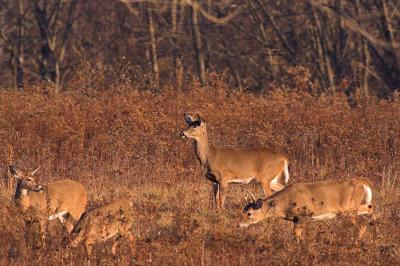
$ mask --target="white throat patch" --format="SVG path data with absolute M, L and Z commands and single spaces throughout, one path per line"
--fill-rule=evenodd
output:
M 22 189 L 21 192 L 22 197 L 23 196 L 27 196 L 28 193 L 26 192 L 28 192 L 27 189 Z

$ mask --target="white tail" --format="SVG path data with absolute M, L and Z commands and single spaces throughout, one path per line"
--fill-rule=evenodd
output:
M 370 186 L 368 185 L 363 184 L 364 192 L 364 201 L 366 205 L 370 205 L 372 201 L 372 190 Z
M 286 186 L 289 180 L 289 174 L 288 165 L 288 161 L 285 162 L 284 171 L 284 180 Z

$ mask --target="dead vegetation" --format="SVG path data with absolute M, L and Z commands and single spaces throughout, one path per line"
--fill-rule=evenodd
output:
M 24 93 L 8 90 L 0 90 L 0 166 L 4 169 L 0 197 L 0 260 L 3 265 L 42 264 L 58 265 L 62 264 L 81 265 L 86 256 L 83 247 L 75 249 L 65 247 L 69 237 L 63 228 L 55 224 L 51 225 L 44 248 L 35 248 L 35 225 L 25 230 L 22 218 L 11 200 L 15 187 L 8 183 L 7 166 L 13 164 L 28 169 L 41 164 L 41 170 L 36 181 L 42 184 L 65 178 L 77 180 L 87 188 L 90 210 L 118 198 L 128 196 L 134 199 L 135 222 L 132 228 L 137 240 L 134 248 L 123 239 L 115 256 L 110 256 L 108 242 L 94 247 L 91 260 L 97 264 L 188 265 L 311 264 L 393 264 L 398 264 L 400 252 L 400 191 L 398 177 L 400 166 L 400 103 L 396 100 L 382 100 L 372 97 L 354 95 L 351 106 L 344 93 L 332 91 L 321 95 L 312 95 L 300 89 L 285 91 L 277 89 L 265 95 L 256 95 L 227 89 L 222 81 L 215 79 L 205 89 L 194 84 L 182 94 L 171 89 L 158 93 L 143 92 L 130 88 L 121 87 L 102 92 L 89 90 L 54 95 L 39 88 L 30 88 Z M 184 126 L 182 115 L 184 111 L 198 112 L 210 127 L 209 141 L 217 146 L 267 147 L 287 155 L 290 161 L 291 182 L 302 180 L 308 181 L 344 177 L 365 177 L 375 184 L 374 198 L 377 221 L 367 232 L 363 240 L 357 242 L 357 232 L 349 219 L 343 218 L 309 223 L 304 238 L 299 245 L 292 235 L 292 224 L 277 219 L 241 230 L 238 225 L 244 202 L 240 187 L 230 185 L 225 212 L 216 212 L 213 207 L 210 184 L 203 175 L 190 143 L 178 139 L 178 133 Z M 259 188 L 251 184 L 245 187 L 260 196 Z

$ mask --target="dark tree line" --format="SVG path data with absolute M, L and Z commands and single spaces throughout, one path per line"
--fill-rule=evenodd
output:
M 166 85 L 174 85 L 179 91 L 187 77 L 194 76 L 204 85 L 210 72 L 224 73 L 232 87 L 249 87 L 255 89 L 265 89 L 267 84 L 284 82 L 290 75 L 290 68 L 301 66 L 311 72 L 311 77 L 321 92 L 345 80 L 349 81 L 366 94 L 373 92 L 384 95 L 400 89 L 400 4 L 398 0 L 308 0 L 296 1 L 248 0 L 102 0 L 0 0 L 0 85 L 21 88 L 32 83 L 45 82 L 54 86 L 56 90 L 66 89 L 84 64 L 103 77 L 104 86 L 113 82 L 116 72 L 129 65 L 135 71 L 125 71 L 131 81 L 148 79 L 153 89 L 159 90 Z

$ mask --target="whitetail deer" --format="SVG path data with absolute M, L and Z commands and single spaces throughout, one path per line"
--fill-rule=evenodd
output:
M 72 231 L 73 240 L 70 244 L 71 247 L 76 247 L 82 242 L 88 259 L 91 254 L 93 245 L 100 242 L 103 242 L 110 238 L 115 237 L 112 247 L 112 254 L 116 255 L 116 249 L 120 239 L 127 237 L 132 242 L 134 241 L 134 237 L 131 231 L 131 229 L 134 219 L 132 203 L 129 199 L 119 199 L 109 204 L 84 213 Z
M 72 231 L 73 225 L 69 221 L 65 221 L 64 218 L 68 213 L 76 222 L 85 210 L 87 199 L 87 195 L 83 185 L 73 180 L 67 179 L 53 182 L 44 187 L 37 185 L 33 177 L 38 169 L 36 169 L 29 173 L 18 169 L 14 166 L 9 166 L 10 173 L 17 179 L 17 185 L 14 197 L 15 203 L 22 208 L 24 212 L 31 208 L 35 211 L 35 218 L 40 224 L 40 228 L 43 238 L 44 234 L 44 225 L 47 220 L 52 220 L 57 219 L 67 227 L 68 232 Z M 45 216 L 45 214 L 50 214 L 50 216 Z
M 352 179 L 327 180 L 311 183 L 293 183 L 282 190 L 265 199 L 260 199 L 256 200 L 252 194 L 253 202 L 247 205 L 244 209 L 243 221 L 239 224 L 242 228 L 259 222 L 265 219 L 275 217 L 295 222 L 294 223 L 294 233 L 298 240 L 301 239 L 303 223 L 310 219 L 318 220 L 329 219 L 339 215 L 346 215 L 352 217 L 353 223 L 355 215 L 372 214 L 372 185 L 367 179 L 361 178 L 350 178 Z M 360 235 L 364 232 L 366 228 L 361 228 Z
M 223 208 L 227 186 L 231 183 L 236 183 L 247 184 L 255 179 L 261 186 L 265 195 L 268 196 L 272 194 L 272 190 L 276 192 L 284 188 L 289 179 L 288 164 L 288 160 L 286 156 L 275 153 L 267 149 L 246 149 L 213 147 L 209 145 L 206 124 L 198 115 L 196 120 L 184 113 L 184 118 L 189 128 L 180 133 L 181 137 L 194 138 L 196 153 L 207 178 L 213 182 L 214 194 L 216 204 L 218 208 Z

